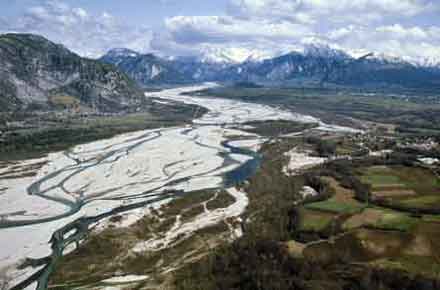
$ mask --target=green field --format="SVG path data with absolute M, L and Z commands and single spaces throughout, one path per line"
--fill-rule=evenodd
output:
M 332 178 L 328 177 L 321 177 L 321 179 L 327 183 L 334 193 L 333 196 L 326 200 L 317 202 L 309 203 L 303 206 L 308 209 L 321 211 L 333 213 L 338 214 L 353 214 L 361 212 L 365 207 L 365 205 L 355 199 L 355 195 L 353 191 L 349 189 L 342 187 L 339 182 Z
M 440 208 L 440 195 L 433 196 L 429 195 L 430 196 L 423 196 L 412 198 L 405 199 L 397 201 L 398 204 L 408 208 L 429 209 L 435 209 Z
M 385 212 L 378 222 L 374 225 L 373 226 L 379 229 L 390 230 L 394 230 L 406 232 L 410 231 L 417 223 L 418 220 L 409 216 L 408 215 L 396 212 Z
M 321 232 L 329 227 L 336 216 L 330 213 L 313 210 L 303 208 L 299 210 L 300 214 L 300 223 L 298 227 L 298 231 L 313 232 Z
M 317 210 L 327 212 L 343 214 L 353 214 L 362 211 L 363 207 L 363 206 L 345 203 L 344 203 L 330 199 L 325 201 L 312 203 L 305 205 L 305 208 L 308 209 Z
M 391 175 L 370 174 L 369 174 L 361 179 L 365 183 L 372 184 L 373 188 L 386 186 L 387 185 L 400 185 L 401 181 L 399 177 Z
M 403 209 L 422 210 L 427 210 L 440 209 L 440 180 L 428 169 L 418 167 L 398 166 L 375 166 L 362 169 L 360 178 L 362 182 L 370 185 L 373 199 L 378 200 L 381 204 L 385 203 L 396 206 Z

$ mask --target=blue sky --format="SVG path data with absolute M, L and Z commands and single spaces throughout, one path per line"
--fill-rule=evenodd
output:
M 401 57 L 413 61 L 431 61 L 440 60 L 440 1 L 435 0 L 231 0 L 37 0 L 1 0 L 0 5 L 0 32 L 26 32 L 42 34 L 52 40 L 63 44 L 83 56 L 97 57 L 114 47 L 125 47 L 141 51 L 173 56 L 177 55 L 226 56 L 238 61 L 251 57 L 259 58 L 272 56 L 295 50 L 303 50 L 312 44 L 341 49 L 354 55 L 370 52 L 381 53 L 390 56 Z
M 207 15 L 221 13 L 226 10 L 227 1 L 223 0 L 215 1 L 191 0 L 180 1 L 140 0 L 131 0 L 127 1 L 119 0 L 67 0 L 63 2 L 73 7 L 81 7 L 93 13 L 98 14 L 105 11 L 123 19 L 132 24 L 144 24 L 154 26 L 161 26 L 165 17 L 170 17 L 178 15 Z M 19 17 L 27 8 L 44 4 L 47 1 L 35 0 L 17 0 L 7 1 L 3 0 L 0 4 L 2 16 L 8 16 Z

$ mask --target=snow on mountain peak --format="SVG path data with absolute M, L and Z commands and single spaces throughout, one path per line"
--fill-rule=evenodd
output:
M 226 65 L 234 64 L 235 65 L 250 62 L 256 63 L 268 59 L 291 53 L 299 53 L 305 56 L 325 58 L 340 60 L 345 60 L 351 58 L 357 59 L 366 56 L 370 59 L 375 59 L 379 61 L 396 64 L 410 64 L 419 67 L 440 68 L 440 58 L 433 57 L 427 58 L 418 58 L 401 56 L 393 54 L 378 53 L 364 49 L 342 49 L 336 46 L 332 46 L 325 43 L 315 42 L 310 42 L 297 47 L 292 46 L 283 50 L 276 51 L 252 49 L 241 47 L 205 47 L 201 49 L 199 54 L 185 57 L 163 56 L 161 58 L 168 61 L 185 60 L 190 60 L 196 62 L 208 63 Z M 116 58 L 138 57 L 141 53 L 125 48 L 116 48 L 109 51 L 106 56 Z
M 420 67 L 436 67 L 440 68 L 440 58 L 433 57 L 427 58 L 418 58 L 407 56 L 401 56 L 396 54 L 384 53 L 379 53 L 373 52 L 364 49 L 360 49 L 356 50 L 350 50 L 346 52 L 352 57 L 357 58 L 362 57 L 370 53 L 372 58 L 390 63 L 405 63 Z
M 263 60 L 274 56 L 269 53 L 263 51 L 244 48 L 238 48 L 230 47 L 228 48 L 207 48 L 202 51 L 200 60 L 203 62 L 212 63 L 226 63 L 237 64 L 245 62 L 250 61 L 254 62 Z
M 111 49 L 107 54 L 108 56 L 117 57 L 135 57 L 139 56 L 139 53 L 135 51 L 125 48 L 113 48 L 115 49 Z
M 350 56 L 343 50 L 337 48 L 333 48 L 328 45 L 324 44 L 316 44 L 313 43 L 305 45 L 304 50 L 304 55 L 316 57 L 333 58 L 339 58 L 337 59 L 346 58 Z
M 416 63 L 417 65 L 425 67 L 440 68 L 440 58 L 434 57 L 428 57 L 430 58 L 425 58 L 419 59 Z

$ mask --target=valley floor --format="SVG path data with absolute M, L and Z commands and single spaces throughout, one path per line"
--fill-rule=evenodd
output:
M 327 124 L 313 117 L 290 112 L 274 106 L 199 95 L 198 91 L 213 87 L 209 85 L 147 93 L 146 97 L 162 104 L 177 102 L 209 110 L 206 114 L 193 113 L 196 117 L 192 124 L 132 132 L 77 146 L 36 159 L 0 163 L 0 266 L 5 288 L 56 289 L 291 289 L 439 289 L 438 239 L 440 231 L 438 201 L 440 185 L 439 151 L 435 144 L 428 149 L 415 143 L 375 129 L 365 132 L 355 129 Z M 38 276 L 27 279 L 34 272 Z
M 43 288 L 59 257 L 70 252 L 87 237 L 90 229 L 102 231 L 115 226 L 114 220 L 118 220 L 118 227 L 127 228 L 140 223 L 145 216 L 149 216 L 177 198 L 188 193 L 225 188 L 224 183 L 235 183 L 248 177 L 258 165 L 256 154 L 251 152 L 265 140 L 260 135 L 243 131 L 240 127 L 244 122 L 275 120 L 281 119 L 305 123 L 319 123 L 322 129 L 341 130 L 345 128 L 327 126 L 316 119 L 270 107 L 227 100 L 212 99 L 207 102 L 203 99 L 181 95 L 204 87 L 188 87 L 147 94 L 151 98 L 166 101 L 179 101 L 207 107 L 210 111 L 191 125 L 133 132 L 73 147 L 67 150 L 48 154 L 44 157 L 22 161 L 2 162 L 0 172 L 0 232 L 0 268 L 6 288 L 16 285 Z M 240 235 L 239 217 L 245 210 L 247 203 L 246 194 L 233 188 L 227 188 L 226 197 L 212 197 L 204 202 L 204 211 L 196 215 L 198 209 L 186 209 L 184 213 L 194 211 L 189 222 L 183 222 L 184 217 L 178 213 L 172 227 L 162 236 L 149 238 L 132 245 L 134 253 L 164 250 L 171 244 L 190 238 L 192 233 L 215 226 L 222 221 L 230 230 L 230 235 Z M 221 207 L 230 199 L 234 201 L 229 207 Z M 210 209 L 208 205 L 217 203 L 221 205 Z M 161 222 L 166 219 L 170 217 L 158 217 Z

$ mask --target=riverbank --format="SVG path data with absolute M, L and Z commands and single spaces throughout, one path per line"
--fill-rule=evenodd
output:
M 119 208 L 137 204 L 145 206 L 144 202 L 172 200 L 171 195 L 223 187 L 226 175 L 244 165 L 247 173 L 228 177 L 236 183 L 252 175 L 259 163 L 248 163 L 257 157 L 250 151 L 240 150 L 231 145 L 225 146 L 230 139 L 236 141 L 254 139 L 252 147 L 264 141 L 257 135 L 239 130 L 225 128 L 252 121 L 288 119 L 307 123 L 310 118 L 266 106 L 247 104 L 244 112 L 242 103 L 219 100 L 211 100 L 206 104 L 211 113 L 194 121 L 195 125 L 163 129 L 148 130 L 119 135 L 115 137 L 77 146 L 67 151 L 50 154 L 32 173 L 13 176 L 7 180 L 8 184 L 2 188 L 0 199 L 8 200 L 8 206 L 0 209 L 3 227 L 0 238 L 1 252 L 1 267 L 8 269 L 9 281 L 17 282 L 40 269 L 29 266 L 18 269 L 26 257 L 42 261 L 51 255 L 51 249 L 57 249 L 54 262 L 72 242 L 79 242 L 87 236 L 88 227 L 81 228 L 79 240 L 69 239 L 72 234 L 64 229 L 82 219 L 93 220 L 103 217 L 110 217 Z M 199 89 L 190 87 L 151 94 L 154 99 L 166 96 L 173 100 L 178 100 L 182 93 Z M 26 172 L 27 163 L 18 163 L 4 164 L 7 171 L 13 167 L 18 172 Z M 55 244 L 47 242 L 55 231 Z M 236 223 L 225 218 L 230 226 L 236 227 Z M 10 211 L 10 203 L 17 205 L 13 212 Z M 46 281 L 40 281 L 40 289 L 44 288 Z M 195 99 L 192 105 L 197 105 L 201 100 Z M 130 224 L 138 223 L 132 216 Z M 37 204 L 47 210 L 34 208 Z M 27 198 L 26 191 L 30 193 L 31 200 Z M 38 198 L 38 202 L 31 202 L 33 198 Z M 15 239 L 18 243 L 9 243 Z
M 295 137 L 279 139 L 275 142 L 265 144 L 261 150 L 263 158 L 260 170 L 242 186 L 248 194 L 249 205 L 244 217 L 244 235 L 233 243 L 220 246 L 198 261 L 175 272 L 168 289 L 278 289 L 380 289 L 393 290 L 412 289 L 435 290 L 440 286 L 438 252 L 440 226 L 438 216 L 422 215 L 421 209 L 416 216 L 409 210 L 399 212 L 378 204 L 377 198 L 386 197 L 389 202 L 404 202 L 410 199 L 412 209 L 437 205 L 433 196 L 438 197 L 439 181 L 426 166 L 417 160 L 418 155 L 399 152 L 383 157 L 358 156 L 354 159 L 333 159 L 323 163 L 301 169 L 297 167 L 287 175 L 283 173 L 293 158 L 297 158 L 298 151 L 308 149 L 313 155 L 318 153 L 307 142 L 308 138 Z M 308 188 L 314 190 L 304 192 Z

